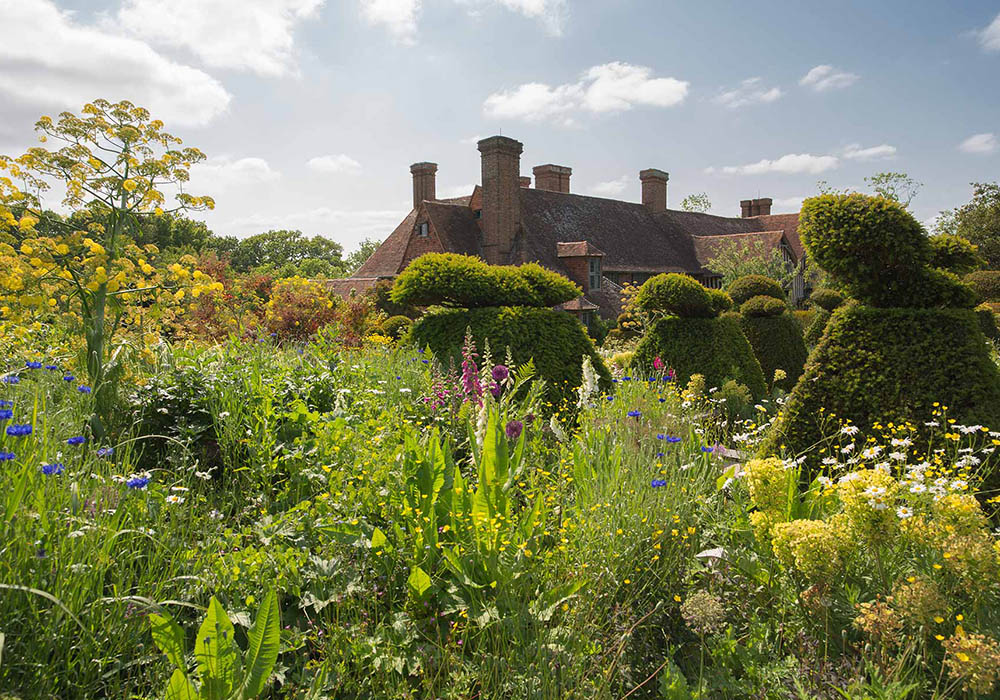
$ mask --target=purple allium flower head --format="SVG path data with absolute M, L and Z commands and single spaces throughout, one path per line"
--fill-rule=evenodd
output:
M 510 373 L 509 369 L 504 364 L 493 366 L 492 373 L 493 380 L 498 383 L 505 381 L 509 377 Z
M 517 440 L 520 436 L 523 429 L 522 421 L 512 420 L 507 423 L 505 428 L 505 432 L 508 439 L 512 441 Z

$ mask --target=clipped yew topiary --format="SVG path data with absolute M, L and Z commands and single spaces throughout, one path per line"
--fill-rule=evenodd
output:
M 731 282 L 726 291 L 736 304 L 741 305 L 750 299 L 757 296 L 768 296 L 783 301 L 786 297 L 785 292 L 778 281 L 763 275 L 754 274 L 742 276 Z
M 740 313 L 747 317 L 756 318 L 760 318 L 780 316 L 787 308 L 785 304 L 780 300 L 769 296 L 760 295 L 752 297 L 743 303 L 740 307 Z
M 728 293 L 720 289 L 707 289 L 713 310 L 718 314 L 724 313 L 733 309 L 734 305 L 734 301 Z
M 446 253 L 430 253 L 417 258 L 397 277 L 391 292 L 391 298 L 395 303 L 421 306 L 438 305 L 468 308 L 515 306 L 550 307 L 579 297 L 582 292 L 578 286 L 563 276 L 532 263 L 515 267 L 490 265 L 477 257 Z
M 929 238 L 932 253 L 931 266 L 938 268 L 960 275 L 969 273 L 985 266 L 985 261 L 977 251 L 977 247 L 968 240 L 960 236 L 949 234 L 940 234 Z
M 740 297 L 752 290 L 769 292 L 769 294 L 759 294 L 746 299 L 740 306 L 740 326 L 751 346 L 755 356 L 761 366 L 764 378 L 770 387 L 790 391 L 801 374 L 807 356 L 807 352 L 800 324 L 788 309 L 782 296 L 773 296 L 783 292 L 775 280 L 758 275 L 752 275 L 735 280 L 729 289 L 735 289 Z M 784 371 L 785 377 L 775 383 L 775 372 L 779 369 Z
M 382 333 L 398 341 L 409 330 L 413 323 L 412 319 L 402 315 L 396 315 L 388 318 L 382 322 Z
M 727 306 L 727 298 L 711 292 L 689 276 L 676 274 L 663 274 L 647 280 L 636 297 L 638 307 L 653 319 L 636 349 L 633 364 L 645 368 L 652 368 L 656 357 L 675 371 L 678 382 L 686 384 L 694 374 L 703 375 L 707 386 L 721 388 L 728 380 L 734 380 L 746 386 L 756 400 L 766 394 L 766 385 L 760 365 L 740 327 L 736 314 L 719 315 L 718 310 Z
M 597 352 L 593 342 L 577 319 L 568 313 L 548 309 L 524 307 L 499 307 L 501 308 L 449 309 L 427 314 L 414 324 L 408 338 L 422 348 L 428 348 L 445 364 L 461 362 L 461 350 L 467 329 L 471 329 L 477 348 L 481 353 L 487 338 L 494 358 L 504 358 L 509 347 L 513 361 L 519 365 L 533 359 L 537 375 L 549 383 L 548 395 L 554 404 L 560 399 L 569 398 L 581 382 L 583 355 L 589 356 L 604 388 L 610 388 L 610 374 Z
M 812 320 L 805 330 L 803 339 L 807 347 L 811 348 L 818 344 L 822 337 L 828 322 L 831 317 L 831 312 L 821 308 L 817 308 Z
M 993 428 L 1000 428 L 1000 372 L 992 361 L 979 320 L 971 308 L 975 294 L 953 274 L 932 267 L 932 249 L 918 222 L 900 204 L 880 198 L 855 195 L 826 195 L 806 200 L 800 219 L 800 233 L 809 256 L 847 290 L 856 301 L 837 308 L 760 452 L 764 454 L 808 454 L 813 470 L 818 469 L 819 446 L 833 439 L 838 426 L 824 423 L 824 416 L 836 415 L 837 419 L 865 427 L 876 423 L 909 421 L 923 431 L 936 403 L 948 406 L 948 416 L 961 424 L 977 424 Z M 1000 472 L 993 470 L 991 486 L 1000 485 Z
M 816 290 L 810 295 L 809 299 L 812 304 L 821 309 L 831 313 L 843 303 L 845 299 L 843 294 L 837 290 L 826 288 L 821 288 Z

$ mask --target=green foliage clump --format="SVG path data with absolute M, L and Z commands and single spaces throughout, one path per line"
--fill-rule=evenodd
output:
M 732 310 L 734 306 L 734 301 L 728 293 L 720 289 L 707 289 L 709 295 L 711 300 L 712 307 L 717 314 L 721 314 Z
M 976 246 L 966 239 L 960 236 L 949 234 L 940 234 L 929 238 L 932 253 L 931 266 L 960 275 L 972 272 L 985 266 L 985 260 L 978 254 Z
M 581 382 L 581 366 L 583 355 L 589 356 L 603 386 L 610 387 L 610 374 L 581 324 L 570 314 L 553 310 L 521 307 L 498 307 L 433 312 L 423 317 L 413 326 L 410 337 L 421 348 L 429 348 L 442 363 L 460 363 L 463 341 L 469 328 L 479 351 L 483 351 L 487 338 L 494 357 L 502 357 L 509 347 L 514 364 L 522 365 L 533 359 L 537 375 L 549 384 L 548 390 L 550 399 L 568 398 Z
M 688 275 L 673 273 L 657 275 L 647 280 L 640 289 L 636 297 L 636 304 L 640 310 L 652 314 L 667 314 L 684 318 L 711 318 L 717 315 L 712 296 L 705 287 Z
M 397 278 L 391 292 L 391 300 L 397 303 L 421 306 L 436 305 L 470 308 L 509 306 L 550 307 L 577 298 L 582 292 L 578 286 L 563 276 L 532 263 L 519 266 L 492 266 L 476 257 L 447 253 L 428 253 L 414 260 Z
M 843 285 L 852 296 L 863 303 L 879 307 L 929 308 L 934 307 L 970 307 L 975 302 L 967 287 L 953 274 L 933 268 L 934 251 L 920 224 L 900 203 L 881 197 L 871 197 L 855 193 L 838 195 L 828 194 L 808 199 L 804 202 L 800 222 L 800 234 L 811 259 Z
M 980 302 L 1000 302 L 1000 271 L 996 270 L 980 270 L 967 274 L 962 280 L 972 288 Z
M 740 326 L 750 344 L 768 383 L 788 391 L 792 389 L 802 373 L 808 354 L 800 325 L 781 301 L 767 297 L 755 297 L 742 305 L 740 317 Z M 757 300 L 763 300 L 779 307 L 778 313 L 747 313 L 747 307 Z M 786 376 L 778 382 L 774 382 L 775 370 L 783 370 Z
M 828 288 L 822 288 L 814 291 L 809 298 L 812 303 L 819 308 L 828 312 L 832 312 L 842 304 L 845 299 L 843 294 L 837 290 Z
M 823 424 L 823 416 L 832 414 L 858 425 L 909 420 L 919 427 L 929 418 L 934 402 L 948 406 L 948 415 L 961 423 L 1000 427 L 1000 373 L 990 357 L 975 313 L 964 309 L 878 309 L 854 304 L 836 311 L 822 340 L 810 356 L 804 374 L 791 395 L 774 430 L 762 446 L 762 454 L 776 454 L 782 444 L 790 454 L 802 454 L 829 438 L 829 426 Z
M 387 318 L 382 324 L 382 332 L 392 338 L 398 340 L 409 330 L 413 323 L 411 319 L 405 316 L 398 315 Z
M 738 278 L 731 283 L 727 290 L 734 302 L 741 305 L 750 299 L 757 296 L 766 296 L 785 301 L 786 295 L 779 282 L 763 275 L 751 274 Z
M 990 305 L 984 303 L 978 306 L 974 310 L 979 321 L 981 329 L 986 337 L 994 341 L 1000 339 L 1000 329 L 997 324 L 996 315 Z
M 811 321 L 804 331 L 804 341 L 808 347 L 812 347 L 819 343 L 822 337 L 828 322 L 833 313 L 822 308 L 818 308 Z
M 655 320 L 636 348 L 635 363 L 641 367 L 652 367 L 656 357 L 676 371 L 677 381 L 682 384 L 687 383 L 694 374 L 704 375 L 706 386 L 721 387 L 731 379 L 746 386 L 756 401 L 766 394 L 766 385 L 760 364 L 754 356 L 752 348 L 740 328 L 738 317 L 732 313 L 715 318 L 682 318 L 675 316 L 665 316 Z
M 743 316 L 760 318 L 769 317 L 774 317 L 782 315 L 787 309 L 786 305 L 780 300 L 769 296 L 759 295 L 750 298 L 741 304 L 740 312 Z

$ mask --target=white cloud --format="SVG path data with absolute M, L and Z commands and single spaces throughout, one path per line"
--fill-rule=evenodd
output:
M 887 144 L 883 144 L 867 148 L 863 148 L 858 144 L 850 144 L 843 150 L 842 154 L 844 158 L 863 161 L 892 158 L 896 155 L 897 151 L 896 147 Z
M 438 199 L 447 199 L 470 196 L 473 192 L 475 185 L 470 183 L 453 186 L 444 187 L 437 190 L 436 195 Z
M 959 149 L 964 152 L 974 154 L 990 154 L 997 150 L 998 146 L 998 141 L 996 135 L 992 133 L 982 133 L 971 136 L 965 140 L 959 145 Z
M 318 234 L 327 236 L 339 242 L 347 249 L 355 247 L 365 238 L 384 239 L 409 212 L 401 210 L 339 210 L 326 207 L 274 214 L 257 214 L 236 218 L 217 226 L 212 226 L 215 231 L 230 235 L 246 236 L 273 229 L 297 229 L 310 236 Z
M 571 112 L 610 113 L 626 111 L 635 106 L 669 107 L 681 103 L 687 95 L 689 83 L 672 78 L 652 78 L 652 69 L 620 62 L 613 62 L 589 68 L 578 81 L 553 87 L 542 83 L 528 83 L 511 90 L 494 93 L 488 96 L 484 103 L 484 112 L 487 116 L 501 119 L 508 118 L 536 121 L 552 117 L 560 117 L 559 122 L 565 124 L 572 123 Z
M 986 51 L 1000 51 L 1000 12 L 989 25 L 980 31 L 979 30 L 976 34 L 981 45 Z
M 414 45 L 416 38 L 418 17 L 421 7 L 421 0 L 360 0 L 362 16 L 371 24 L 384 26 L 398 43 L 405 45 Z
M 359 172 L 362 168 L 361 164 L 356 160 L 345 154 L 326 155 L 313 157 L 307 163 L 307 167 L 318 172 L 328 173 Z
M 116 35 L 104 28 L 78 24 L 70 13 L 62 11 L 50 0 L 17 0 L 0 3 L 4 37 L 0 44 L 0 93 L 5 93 L 14 101 L 34 106 L 77 109 L 99 96 L 113 101 L 127 99 L 150 110 L 153 116 L 166 122 L 168 129 L 173 125 L 204 125 L 227 109 L 231 96 L 219 82 L 203 71 L 167 59 L 142 41 Z
M 562 33 L 566 12 L 566 0 L 454 0 L 459 3 L 478 7 L 484 4 L 495 4 L 541 22 L 549 34 L 559 37 Z
M 233 159 L 227 156 L 211 157 L 199 164 L 192 166 L 189 190 L 211 194 L 218 190 L 277 181 L 281 177 L 281 173 L 271 168 L 266 160 L 256 157 L 248 157 Z
M 774 102 L 782 96 L 783 92 L 778 87 L 766 88 L 762 83 L 762 78 L 754 77 L 742 81 L 739 87 L 724 91 L 714 98 L 713 101 L 729 109 L 735 109 L 756 103 L 767 103 Z
M 721 173 L 728 174 L 753 175 L 770 173 L 793 174 L 818 174 L 837 167 L 839 163 L 838 157 L 827 155 L 818 156 L 809 154 L 786 154 L 774 160 L 763 159 L 755 163 L 739 166 L 726 166 L 721 168 Z M 705 171 L 711 173 L 715 172 L 715 168 L 710 168 Z
M 624 175 L 619 178 L 609 181 L 597 183 L 589 188 L 589 192 L 595 195 L 603 197 L 613 197 L 620 194 L 625 191 L 630 182 L 629 175 Z
M 187 49 L 210 66 L 251 71 L 264 76 L 279 76 L 295 72 L 294 31 L 297 23 L 316 15 L 325 0 L 125 0 L 116 17 L 120 26 L 139 37 L 158 44 Z
M 772 207 L 772 213 L 790 213 L 800 211 L 802 203 L 806 196 L 797 196 L 799 197 L 777 198 L 773 199 Z
M 817 92 L 821 92 L 834 89 L 846 88 L 859 80 L 861 76 L 848 72 L 839 70 L 833 66 L 824 64 L 813 67 L 800 81 L 800 85 L 810 87 Z

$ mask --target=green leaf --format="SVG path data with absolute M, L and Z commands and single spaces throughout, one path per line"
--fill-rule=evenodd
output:
M 560 605 L 576 595 L 585 584 L 585 581 L 581 580 L 561 585 L 547 591 L 541 594 L 532 606 L 534 614 L 539 621 L 546 622 L 550 620 Z
M 157 646 L 167 657 L 170 662 L 186 676 L 186 665 L 184 659 L 184 648 L 185 636 L 183 631 L 168 613 L 163 615 L 153 613 L 148 616 L 150 624 L 152 637 Z
M 238 684 L 240 672 L 239 652 L 234 640 L 234 628 L 224 609 L 213 595 L 210 601 L 206 616 L 199 630 L 195 645 L 195 655 L 202 685 L 202 696 L 207 700 L 226 700 Z
M 717 478 L 716 483 L 717 491 L 721 491 L 728 480 L 734 478 L 738 464 L 732 464 L 725 470 L 721 476 Z
M 412 569 L 407 581 L 408 587 L 411 594 L 415 599 L 421 599 L 431 586 L 431 580 L 427 573 L 419 566 L 414 566 Z
M 196 690 L 180 669 L 175 669 L 171 677 L 165 692 L 165 700 L 198 700 L 198 694 Z
M 254 623 L 248 634 L 249 643 L 246 655 L 247 675 L 244 683 L 242 697 L 246 700 L 257 697 L 263 690 L 277 659 L 280 645 L 280 613 L 275 590 L 270 590 L 261 605 Z
M 380 549 L 386 546 L 387 540 L 386 536 L 379 528 L 375 528 L 371 536 L 370 545 L 372 549 Z

